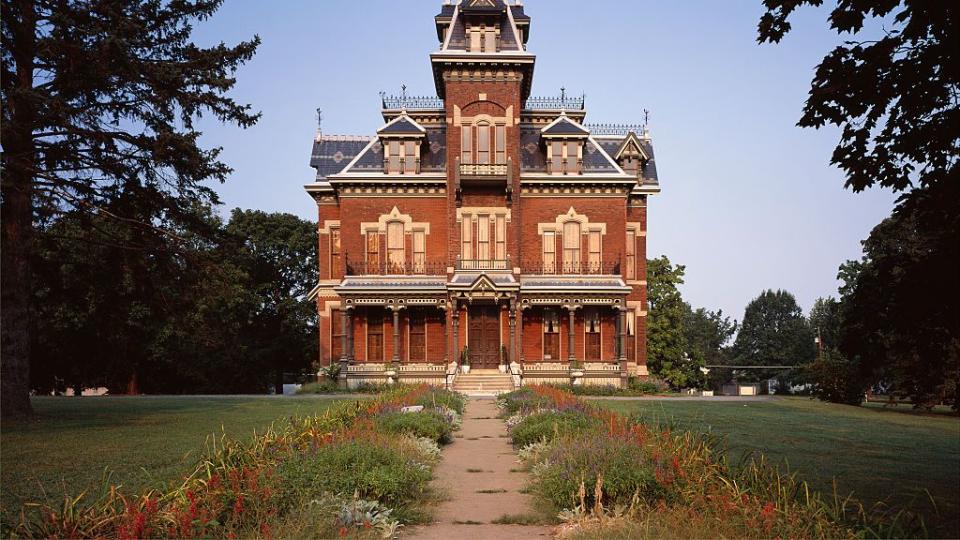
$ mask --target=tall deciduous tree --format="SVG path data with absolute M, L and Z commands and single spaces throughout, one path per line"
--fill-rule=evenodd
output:
M 259 38 L 232 46 L 197 47 L 190 41 L 193 23 L 214 15 L 221 0 L 176 1 L 146 0 L 2 0 L 2 62 L 0 68 L 3 107 L 0 140 L 3 146 L 2 207 L 0 296 L 3 312 L 0 341 L 2 397 L 0 408 L 4 417 L 29 413 L 30 301 L 32 275 L 31 260 L 36 220 L 67 209 L 96 209 L 122 192 L 135 197 L 167 217 L 188 220 L 196 203 L 215 201 L 215 193 L 202 182 L 212 179 L 223 181 L 231 170 L 219 160 L 219 149 L 203 149 L 193 120 L 207 112 L 221 121 L 247 127 L 255 123 L 259 116 L 227 95 L 234 85 L 234 71 L 254 55 Z M 154 234 L 162 224 L 113 213 L 141 236 Z
M 267 369 L 274 374 L 275 388 L 278 393 L 282 392 L 282 372 L 287 371 L 298 372 L 308 368 L 315 357 L 317 343 L 317 307 L 305 299 L 318 278 L 316 225 L 289 214 L 270 214 L 260 211 L 234 209 L 226 230 L 238 244 L 232 256 L 236 265 L 248 275 L 249 288 L 258 300 L 248 316 L 250 323 L 243 337 L 247 344 L 248 360 Z
M 813 335 L 800 307 L 791 293 L 781 290 L 766 290 L 749 303 L 745 309 L 743 320 L 732 351 L 738 364 L 761 366 L 797 366 L 810 362 L 814 357 L 814 346 Z M 781 370 L 760 370 L 749 372 L 748 377 L 756 379 L 767 378 L 784 372 Z
M 864 260 L 840 268 L 847 279 L 843 296 L 844 327 L 840 350 L 877 376 L 893 377 L 899 389 L 922 405 L 956 392 L 960 371 L 960 223 L 960 27 L 960 3 L 916 0 L 838 0 L 830 13 L 831 28 L 854 38 L 830 52 L 817 68 L 799 126 L 818 128 L 830 123 L 843 129 L 831 161 L 846 172 L 846 186 L 858 192 L 875 184 L 902 193 L 892 215 L 874 229 L 864 244 Z M 760 20 L 758 42 L 779 42 L 791 30 L 790 17 L 799 6 L 821 6 L 822 0 L 764 0 L 767 11 Z
M 857 359 L 871 380 L 892 383 L 897 393 L 912 400 L 915 406 L 926 407 L 945 401 L 957 408 L 960 377 L 960 304 L 958 294 L 960 270 L 955 267 L 935 265 L 929 253 L 936 248 L 955 257 L 960 249 L 960 241 L 939 243 L 940 231 L 926 230 L 921 217 L 905 212 L 898 212 L 878 225 L 864 244 L 864 256 L 861 261 L 849 262 L 841 267 L 841 277 L 847 281 L 841 290 L 843 323 L 840 334 L 840 349 L 848 358 Z

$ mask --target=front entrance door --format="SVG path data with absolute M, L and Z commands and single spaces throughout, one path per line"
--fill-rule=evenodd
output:
M 469 332 L 468 345 L 471 367 L 475 369 L 496 369 L 499 364 L 500 338 L 499 329 L 499 309 L 495 306 L 475 306 L 470 308 L 469 317 Z

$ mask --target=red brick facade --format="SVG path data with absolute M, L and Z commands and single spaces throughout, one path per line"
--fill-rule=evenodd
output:
M 447 7 L 436 17 L 442 50 L 430 56 L 439 98 L 385 98 L 382 114 L 386 123 L 372 139 L 317 135 L 312 163 L 318 170 L 317 181 L 305 187 L 318 203 L 320 282 L 314 292 L 320 316 L 319 364 L 341 363 L 352 374 L 368 373 L 381 369 L 415 378 L 456 369 L 462 357 L 479 369 L 510 362 L 523 373 L 574 368 L 604 374 L 608 381 L 646 374 L 646 216 L 648 196 L 659 191 L 650 139 L 643 126 L 584 126 L 583 98 L 532 98 L 528 96 L 535 57 L 525 47 L 529 19 L 521 6 L 475 7 L 467 0 Z

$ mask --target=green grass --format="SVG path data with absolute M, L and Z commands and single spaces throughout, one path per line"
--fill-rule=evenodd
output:
M 960 435 L 960 418 L 938 414 L 919 414 L 902 407 L 893 410 L 874 407 L 855 407 L 823 403 L 803 398 L 779 398 L 771 401 L 729 402 L 692 401 L 620 401 L 602 400 L 597 402 L 616 411 L 639 414 L 646 422 L 671 426 L 677 429 L 707 432 L 719 438 L 733 462 L 753 452 L 762 452 L 774 463 L 785 464 L 821 492 L 832 493 L 834 477 L 841 496 L 851 493 L 867 506 L 880 502 L 900 508 L 906 505 L 924 515 L 932 536 L 960 537 Z M 936 510 L 930 502 L 927 492 L 934 498 Z
M 211 436 L 223 432 L 234 438 L 244 439 L 252 437 L 254 430 L 262 430 L 279 418 L 293 414 L 314 414 L 330 406 L 335 401 L 315 398 L 281 397 L 266 398 L 166 397 L 37 397 L 32 400 L 37 417 L 22 421 L 4 421 L 2 428 L 2 451 L 0 455 L 0 508 L 4 514 L 18 511 L 22 503 L 30 501 L 61 501 L 65 494 L 76 495 L 83 491 L 95 492 L 102 486 L 106 468 L 111 474 L 111 483 L 122 484 L 124 493 L 132 493 L 179 479 L 191 471 Z

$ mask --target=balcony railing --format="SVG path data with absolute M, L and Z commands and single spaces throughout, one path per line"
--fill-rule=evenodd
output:
M 551 97 L 529 97 L 524 104 L 524 108 L 528 110 L 557 110 L 561 109 L 572 110 L 583 110 L 585 102 L 585 95 L 575 96 L 570 96 L 562 95 Z
M 501 270 L 511 270 L 510 259 L 462 259 L 458 257 L 456 263 L 456 269 L 463 271 Z
M 398 96 L 388 96 L 381 94 L 383 109 L 388 110 L 400 109 L 417 110 L 444 109 L 444 100 L 435 96 L 408 96 L 404 95 Z
M 629 132 L 633 132 L 638 135 L 642 135 L 644 131 L 644 126 L 641 124 L 585 124 L 584 126 L 594 135 L 626 136 Z
M 447 266 L 444 261 L 436 261 L 419 263 L 413 262 L 406 262 L 401 264 L 384 261 L 346 261 L 346 276 L 378 276 L 401 275 L 445 275 Z
M 621 261 L 612 261 L 594 262 L 582 261 L 547 263 L 541 261 L 526 263 L 520 267 L 523 274 L 536 275 L 619 275 L 621 272 Z
M 493 177 L 506 176 L 508 172 L 508 164 L 460 164 L 460 176 L 481 177 Z

